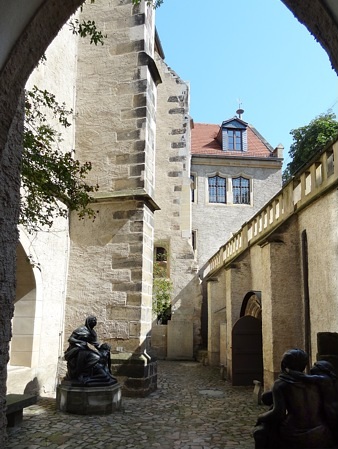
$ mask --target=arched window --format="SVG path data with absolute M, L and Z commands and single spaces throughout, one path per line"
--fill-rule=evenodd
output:
M 233 193 L 233 203 L 236 204 L 250 204 L 250 180 L 240 176 L 241 177 L 234 178 L 232 179 Z
M 209 190 L 209 203 L 226 203 L 226 179 L 216 175 L 216 176 L 208 178 Z

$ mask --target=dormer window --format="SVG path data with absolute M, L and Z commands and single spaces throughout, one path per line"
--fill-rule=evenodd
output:
M 243 132 L 244 131 L 240 130 L 227 129 L 228 139 L 228 149 L 231 150 L 235 150 L 242 151 L 243 149 L 243 137 L 242 139 Z
M 221 126 L 220 131 L 217 138 L 221 144 L 223 151 L 237 151 L 241 152 L 247 151 L 247 123 L 240 119 L 236 117 L 234 118 L 223 122 Z

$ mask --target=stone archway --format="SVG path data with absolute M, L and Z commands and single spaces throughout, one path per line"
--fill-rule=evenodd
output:
M 4 218 L 1 223 L 0 232 L 2 239 L 2 248 L 0 260 L 0 269 L 3 281 L 0 302 L 1 313 L 0 324 L 2 335 L 0 342 L 0 351 L 2 355 L 0 365 L 0 446 L 4 447 L 4 435 L 5 421 L 4 414 L 6 386 L 6 370 L 8 347 L 10 336 L 10 322 L 13 312 L 13 301 L 15 294 L 15 253 L 18 238 L 16 228 L 19 206 L 20 170 L 20 135 L 22 131 L 20 127 L 20 115 L 13 121 L 21 91 L 29 75 L 50 42 L 70 15 L 84 0 L 70 0 L 66 2 L 58 2 L 54 0 L 41 1 L 42 6 L 31 16 L 27 16 L 21 31 L 14 37 L 12 28 L 7 32 L 15 43 L 11 49 L 5 63 L 0 68 L 0 152 L 2 156 L 7 148 L 7 154 L 2 158 L 0 170 L 0 209 Z M 324 31 L 328 30 L 332 38 L 325 39 L 332 52 L 336 47 L 338 40 L 333 38 L 335 34 L 335 28 L 323 25 L 319 28 L 317 23 L 321 23 L 321 15 L 314 12 L 313 5 L 319 5 L 325 10 L 325 5 L 323 1 L 311 1 L 311 9 L 307 4 L 310 0 L 298 6 L 304 9 L 306 16 L 304 20 L 308 22 L 315 21 L 315 33 L 319 39 Z M 296 0 L 283 0 L 291 9 L 295 10 L 297 4 Z M 0 17 L 5 18 L 1 11 L 16 0 L 10 2 L 2 2 L 0 9 Z M 23 2 L 17 2 L 17 10 L 21 12 Z M 6 43 L 7 38 L 6 34 L 1 36 Z
M 23 110 L 21 93 L 29 76 L 50 43 L 71 14 L 82 4 L 84 0 L 70 0 L 66 2 L 57 2 L 53 0 L 31 2 L 33 10 L 28 7 L 24 11 L 22 2 L 14 0 L 11 4 L 12 13 L 10 17 L 14 22 L 19 16 L 23 19 L 18 27 L 4 25 L 8 19 L 5 10 L 9 9 L 9 2 L 3 2 L 0 6 L 0 22 L 2 33 L 2 44 L 0 50 L 1 61 L 0 74 L 0 154 L 1 158 L 0 171 L 0 208 L 2 219 L 0 225 L 0 233 L 2 237 L 0 260 L 0 267 L 2 282 L 0 301 L 0 326 L 1 330 L 0 347 L 1 358 L 0 363 L 0 447 L 5 447 L 6 419 L 4 411 L 6 406 L 6 391 L 7 367 L 9 348 L 9 342 L 11 338 L 11 320 L 13 315 L 15 291 L 16 253 L 18 238 L 17 225 L 18 221 L 20 198 L 20 176 L 23 124 Z M 16 10 L 19 14 L 15 16 Z
M 250 291 L 244 296 L 240 313 L 240 317 L 244 316 L 249 315 L 261 320 L 262 313 L 261 306 L 261 292 L 259 291 Z
M 19 366 L 30 367 L 34 364 L 33 357 L 33 346 L 36 309 L 36 283 L 32 267 L 21 244 L 19 244 L 17 251 L 17 283 L 15 305 L 15 310 L 12 322 L 12 332 L 13 334 L 11 342 L 10 361 L 10 366 Z
M 37 373 L 37 369 L 39 362 L 42 339 L 41 336 L 42 308 L 41 286 L 42 284 L 40 271 L 32 265 L 27 255 L 27 251 L 22 238 L 17 248 L 17 257 L 15 309 L 12 321 L 12 337 L 10 345 L 7 383 L 7 393 L 13 393 L 18 394 L 32 391 L 36 392 L 39 388 Z

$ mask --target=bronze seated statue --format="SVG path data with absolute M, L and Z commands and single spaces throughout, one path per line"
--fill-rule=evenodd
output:
M 64 354 L 65 359 L 67 362 L 67 373 L 62 383 L 69 383 L 73 386 L 102 386 L 115 384 L 118 381 L 111 375 L 110 360 L 110 347 L 107 343 L 100 344 L 97 339 L 97 335 L 94 329 L 97 323 L 96 317 L 90 316 L 86 318 L 85 325 L 74 330 L 68 340 L 69 346 Z
M 302 349 L 293 349 L 286 352 L 283 356 L 281 364 L 281 372 L 270 391 L 263 394 L 262 399 L 264 404 L 270 406 L 270 410 L 259 416 L 253 432 L 255 442 L 255 449 L 325 449 L 338 447 L 338 436 L 337 432 L 338 416 L 338 395 L 336 381 L 336 376 L 333 372 L 333 366 L 328 362 L 317 362 L 311 370 L 309 375 L 303 373 L 308 363 L 308 356 Z

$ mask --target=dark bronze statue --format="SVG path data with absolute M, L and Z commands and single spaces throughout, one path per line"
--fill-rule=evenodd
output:
M 259 416 L 253 433 L 256 449 L 321 449 L 334 448 L 336 443 L 337 411 L 336 405 L 337 401 L 337 394 L 333 392 L 335 379 L 330 374 L 316 371 L 309 375 L 303 374 L 308 362 L 308 356 L 302 349 L 293 349 L 286 352 L 283 356 L 281 364 L 281 372 L 274 384 L 271 392 L 267 392 L 262 396 L 263 403 L 270 406 L 270 410 Z
M 111 385 L 117 383 L 117 380 L 112 376 L 110 366 L 110 346 L 104 343 L 100 344 L 97 339 L 97 335 L 94 329 L 97 323 L 96 316 L 90 316 L 86 318 L 85 325 L 74 330 L 68 340 L 69 346 L 64 354 L 65 359 L 67 362 L 67 373 L 64 382 L 70 383 L 74 386 L 98 386 Z

